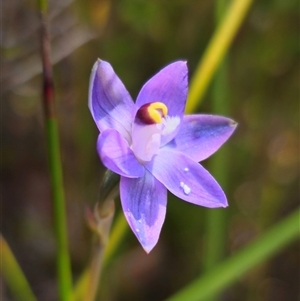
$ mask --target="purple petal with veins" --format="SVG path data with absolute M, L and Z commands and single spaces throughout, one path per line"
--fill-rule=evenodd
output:
M 178 197 L 191 203 L 211 208 L 223 207 L 227 207 L 227 201 L 224 192 L 212 176 L 202 166 L 185 155 L 181 153 L 163 148 L 160 151 L 146 167 L 168 190 Z
M 189 156 L 195 161 L 199 162 L 207 158 L 219 149 L 223 143 L 225 143 L 235 129 L 237 124 L 232 120 L 226 117 L 210 115 L 186 115 L 181 122 L 180 128 L 176 136 L 166 147 L 172 148 Z
M 226 197 L 222 189 L 212 176 L 198 162 L 205 159 L 214 153 L 229 138 L 237 125 L 227 117 L 207 115 L 193 115 L 183 116 L 187 95 L 187 69 L 186 62 L 178 61 L 167 66 L 151 78 L 142 88 L 134 104 L 129 94 L 109 63 L 98 60 L 94 65 L 90 81 L 89 96 L 89 107 L 96 124 L 101 132 L 97 144 L 97 150 L 104 165 L 109 169 L 121 175 L 120 188 L 120 196 L 123 210 L 129 225 L 146 252 L 150 252 L 157 243 L 165 217 L 167 198 L 167 190 L 183 200 L 194 204 L 210 208 L 227 207 Z
M 137 98 L 136 105 L 139 107 L 147 103 L 157 101 L 164 103 L 168 108 L 168 116 L 177 116 L 181 119 L 183 115 L 185 107 L 187 97 L 188 85 L 188 73 L 187 66 L 186 62 L 182 61 L 178 61 L 170 64 L 164 68 L 150 79 L 142 88 Z
M 129 142 L 131 142 L 131 134 L 130 134 L 133 115 L 135 112 L 135 106 L 131 97 L 121 81 L 116 74 L 110 64 L 99 59 L 93 66 L 89 90 L 89 107 L 96 124 L 101 132 L 107 129 L 115 129 L 120 132 L 123 137 Z
M 120 186 L 120 194 L 122 206 L 125 216 L 132 230 L 147 253 L 149 253 L 156 244 L 159 238 L 161 228 L 165 218 L 167 198 L 167 189 L 148 172 L 145 172 L 144 176 L 136 179 L 132 179 L 125 177 L 121 177 Z
M 97 149 L 101 159 L 104 165 L 109 169 L 123 176 L 134 178 L 143 176 L 144 172 L 144 168 L 139 162 L 133 152 L 130 148 L 127 141 L 122 137 L 118 131 L 112 129 L 108 129 L 100 134 L 97 143 Z

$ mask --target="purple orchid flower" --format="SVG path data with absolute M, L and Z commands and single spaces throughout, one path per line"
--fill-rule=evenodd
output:
M 216 151 L 229 137 L 233 132 L 236 126 L 235 122 L 225 117 L 208 115 L 183 115 L 187 98 L 188 86 L 188 72 L 186 62 L 182 61 L 174 62 L 163 69 L 154 76 L 145 84 L 134 102 L 126 89 L 108 62 L 98 60 L 93 67 L 90 80 L 89 95 L 89 108 L 100 133 L 97 143 L 97 150 L 103 163 L 107 168 L 120 175 L 120 195 L 123 211 L 132 230 L 147 253 L 151 251 L 156 244 L 165 218 L 167 201 L 167 190 L 181 199 L 194 204 L 211 208 L 223 207 L 227 206 L 226 196 L 216 181 L 198 162 L 204 160 Z

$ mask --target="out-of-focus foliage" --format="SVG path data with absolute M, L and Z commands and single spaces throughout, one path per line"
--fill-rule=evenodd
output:
M 74 275 L 78 278 L 90 256 L 90 234 L 84 220 L 84 207 L 97 201 L 99 184 L 103 170 L 94 148 L 98 133 L 89 114 L 87 106 L 88 83 L 91 67 L 98 56 L 110 62 L 134 98 L 144 82 L 165 65 L 177 59 L 187 59 L 191 77 L 214 31 L 214 11 L 213 0 L 191 1 L 94 0 L 90 1 L 54 0 L 50 2 L 50 27 L 56 89 L 57 111 L 59 119 L 66 192 L 70 248 Z M 296 0 L 256 1 L 234 42 L 227 59 L 230 116 L 240 125 L 228 144 L 229 158 L 228 187 L 226 191 L 230 206 L 227 210 L 226 257 L 232 254 L 294 209 L 299 203 L 299 46 L 298 6 Z M 3 2 L 2 75 L 2 174 L 2 232 L 20 263 L 39 300 L 56 300 L 54 256 L 55 248 L 52 227 L 52 218 L 41 101 L 41 68 L 39 56 L 39 19 L 34 2 L 13 0 Z M 202 273 L 202 255 L 205 244 L 204 225 L 206 210 L 184 203 L 170 195 L 167 216 L 159 244 L 150 255 L 146 255 L 130 232 L 124 240 L 121 249 L 107 268 L 101 287 L 103 300 L 162 300 Z M 276 301 L 297 299 L 299 276 L 299 248 L 295 243 L 276 257 L 254 269 L 223 294 L 222 300 L 237 301 L 241 300 Z M 218 114 L 223 112 L 211 111 L 212 92 L 208 91 L 201 106 L 201 111 Z M 11 300 L 4 286 L 4 297 Z M 203 164 L 209 169 L 209 161 Z

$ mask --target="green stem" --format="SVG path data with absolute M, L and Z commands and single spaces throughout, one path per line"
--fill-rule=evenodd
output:
M 45 117 L 46 139 L 48 152 L 49 166 L 51 185 L 53 206 L 54 224 L 57 247 L 57 264 L 60 300 L 63 301 L 69 301 L 71 296 L 72 283 L 70 261 L 68 249 L 67 228 L 65 205 L 65 200 L 63 182 L 62 163 L 61 165 L 59 138 L 58 129 L 55 111 L 53 78 L 51 61 L 50 58 L 50 40 L 48 30 L 47 8 L 48 0 L 38 0 L 41 16 L 41 52 L 43 68 L 43 100 Z
M 105 248 L 104 259 L 104 264 L 103 262 L 104 268 L 105 268 L 109 262 L 120 245 L 122 240 L 127 232 L 129 228 L 123 212 L 121 212 L 117 217 L 114 225 L 112 233 L 109 239 L 109 242 L 106 249 Z
M 71 274 L 70 259 L 68 249 L 67 226 L 65 206 L 65 201 L 63 183 L 61 161 L 59 149 L 59 141 L 57 124 L 56 120 L 52 118 L 53 119 L 46 119 L 46 135 L 49 160 L 50 174 L 52 190 L 53 210 L 55 231 L 57 247 L 57 263 L 59 288 L 60 300 L 65 301 L 70 300 L 72 285 Z
M 48 9 L 48 1 L 46 0 L 38 0 L 38 3 L 40 12 L 46 14 Z
M 216 69 L 219 65 L 229 47 L 241 24 L 253 0 L 233 0 L 229 8 L 223 21 L 218 28 L 210 42 L 203 56 L 196 69 L 190 85 L 189 94 L 186 108 L 186 112 L 190 113 L 195 111 L 201 100 Z
M 6 241 L 1 234 L 0 236 L 0 242 L 1 260 L 0 269 L 4 279 L 6 283 L 13 295 L 16 300 L 37 301 L 37 300 L 32 291 L 23 272 L 14 256 L 14 255 Z
M 101 208 L 97 203 L 93 215 L 89 217 L 89 224 L 91 228 L 94 232 L 94 238 L 92 259 L 87 273 L 86 275 L 87 279 L 86 286 L 83 292 L 84 295 L 79 300 L 90 301 L 94 301 L 96 297 L 100 280 L 101 273 L 103 264 L 104 252 L 108 241 L 111 225 L 113 219 L 114 213 L 114 196 L 118 191 L 118 186 L 117 189 L 114 189 L 111 194 L 111 197 L 105 201 L 105 206 Z
M 227 211 L 223 209 L 216 209 L 212 210 L 207 210 L 206 223 L 206 234 L 205 245 L 203 255 L 203 268 L 205 271 L 209 271 L 222 259 L 225 250 L 227 227 Z M 225 58 L 217 70 L 213 83 L 212 100 L 213 112 L 218 114 L 227 115 L 229 110 L 229 104 L 227 76 L 227 61 Z M 225 191 L 227 191 L 228 183 L 228 149 L 225 145 L 210 159 L 210 170 Z M 222 0 L 216 0 L 216 23 L 219 24 L 224 14 L 225 8 L 228 1 Z M 208 300 L 210 301 L 217 300 L 217 295 Z
M 99 284 L 100 278 L 101 269 L 103 264 L 103 257 L 104 249 L 101 243 L 94 246 L 94 248 L 92 258 L 89 269 L 86 276 L 87 278 L 86 286 L 83 292 L 83 300 L 81 297 L 80 300 L 87 301 L 94 301 L 96 297 Z
M 87 210 L 86 215 L 87 221 L 90 228 L 93 231 L 94 237 L 92 259 L 88 269 L 82 275 L 76 285 L 73 292 L 72 299 L 73 301 L 77 300 L 92 301 L 95 299 L 100 281 L 100 277 L 104 266 L 107 262 L 108 256 L 112 255 L 110 244 L 120 242 L 118 234 L 116 242 L 116 227 L 115 227 L 111 236 L 110 235 L 111 224 L 114 216 L 114 200 L 119 194 L 119 186 L 120 176 L 108 170 L 107 170 L 103 177 L 100 187 L 100 196 L 99 201 L 96 205 L 93 212 Z M 107 244 L 108 246 L 109 253 L 107 253 Z M 117 221 L 117 227 L 119 223 L 119 218 Z M 117 248 L 113 248 L 114 251 Z
M 111 235 L 110 235 L 108 243 L 104 251 L 102 267 L 102 270 L 104 270 L 119 246 L 126 233 L 128 229 L 127 222 L 122 211 L 117 217 L 113 227 Z M 89 275 L 90 271 L 86 270 L 80 278 L 77 283 L 74 289 L 73 294 L 72 301 L 78 301 L 82 300 L 87 288 L 89 284 Z
M 182 300 L 197 301 L 206 300 L 215 294 L 220 292 L 252 268 L 274 255 L 285 247 L 290 243 L 298 238 L 300 233 L 299 223 L 300 213 L 300 209 L 298 208 L 289 216 L 275 225 L 269 230 L 247 246 L 203 276 L 197 279 L 165 301 L 184 301 Z

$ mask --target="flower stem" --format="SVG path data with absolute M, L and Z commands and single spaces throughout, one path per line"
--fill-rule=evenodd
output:
M 60 301 L 66 301 L 70 300 L 72 283 L 71 276 L 70 260 L 69 255 L 68 248 L 67 229 L 65 207 L 65 200 L 63 182 L 62 168 L 60 154 L 59 137 L 55 111 L 53 78 L 51 61 L 50 60 L 50 42 L 48 30 L 47 9 L 47 0 L 38 0 L 41 18 L 41 51 L 43 70 L 43 99 L 45 119 L 46 134 L 46 138 L 48 153 L 50 178 L 51 182 L 52 198 L 53 204 L 54 224 L 57 247 L 57 262 L 59 289 Z
M 96 205 L 92 213 L 89 209 L 87 212 L 87 220 L 90 227 L 94 234 L 92 258 L 90 265 L 87 271 L 84 275 L 85 286 L 83 287 L 81 300 L 88 301 L 94 301 L 96 297 L 100 280 L 101 273 L 103 268 L 103 263 L 106 246 L 108 242 L 111 226 L 115 211 L 114 200 L 119 195 L 119 176 L 110 171 L 107 171 L 103 178 L 100 189 L 100 201 Z
M 190 85 L 188 99 L 186 109 L 186 113 L 194 112 L 197 108 L 211 80 L 211 79 L 229 47 L 241 24 L 253 0 L 233 0 L 229 8 L 228 9 L 225 17 L 212 38 L 196 69 Z
M 86 275 L 87 279 L 86 285 L 84 291 L 84 297 L 80 300 L 87 301 L 94 301 L 96 297 L 100 280 L 101 273 L 103 265 L 104 253 L 107 243 L 109 236 L 110 229 L 114 214 L 114 199 L 112 198 L 106 206 L 106 210 L 104 211 L 100 210 L 97 205 L 94 212 L 95 216 L 93 220 L 94 225 L 92 226 L 95 233 L 94 241 L 93 246 L 93 250 L 91 263 Z
M 184 301 L 182 300 L 197 301 L 208 300 L 208 298 L 220 292 L 252 268 L 274 255 L 292 242 L 299 238 L 300 232 L 299 224 L 300 210 L 298 207 L 292 214 L 276 224 L 269 230 L 232 256 L 232 257 L 220 264 L 202 277 L 200 277 L 178 292 L 165 301 Z
M 105 268 L 106 266 L 111 259 L 115 252 L 121 244 L 122 240 L 129 229 L 128 224 L 126 220 L 123 212 L 120 212 L 116 219 L 107 247 L 105 250 L 104 257 L 104 262 L 103 264 Z
M 103 257 L 102 268 L 101 266 L 102 271 L 104 270 L 114 254 L 121 242 L 127 232 L 128 228 L 127 222 L 122 211 L 116 218 L 108 243 L 104 251 Z M 90 270 L 86 270 L 82 275 L 75 286 L 73 293 L 72 301 L 78 301 L 82 300 L 85 293 L 89 284 L 89 278 Z M 99 254 L 99 257 L 103 255 Z

